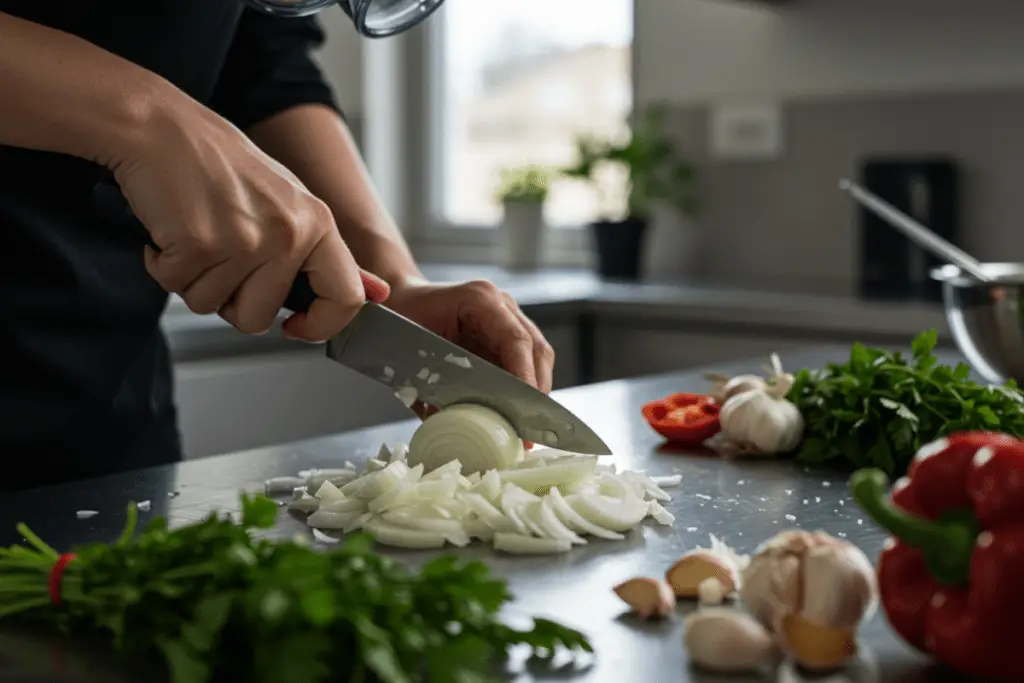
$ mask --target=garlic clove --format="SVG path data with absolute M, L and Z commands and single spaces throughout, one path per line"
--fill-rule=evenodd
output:
M 841 628 L 826 626 L 812 621 L 798 614 L 791 613 L 779 618 L 776 629 L 778 639 L 784 653 L 801 666 L 812 671 L 824 671 L 836 669 L 844 665 L 857 651 L 856 630 L 851 628 Z
M 689 598 L 698 598 L 700 584 L 705 580 L 713 578 L 719 582 L 728 595 L 736 591 L 739 580 L 738 573 L 732 559 L 708 549 L 698 549 L 688 553 L 670 567 L 665 576 L 667 582 L 672 588 L 676 597 Z
M 851 543 L 839 541 L 831 544 L 812 547 L 805 554 L 803 560 L 803 590 L 801 616 L 812 622 L 838 628 L 855 628 L 876 610 L 878 602 L 878 589 L 876 575 L 873 565 L 864 553 Z
M 774 659 L 777 649 L 771 635 L 753 618 L 739 611 L 726 608 L 710 608 L 691 615 L 685 619 L 683 641 L 691 662 L 697 667 L 719 673 L 740 673 L 753 672 L 766 666 Z
M 799 611 L 801 604 L 801 558 L 797 555 L 778 555 L 767 553 L 755 556 L 743 574 L 740 595 L 743 602 L 752 615 L 766 628 L 773 629 L 780 614 Z
M 636 616 L 642 619 L 662 618 L 668 615 L 674 608 L 676 604 L 675 595 L 667 584 L 659 580 L 643 577 L 637 577 L 620 584 L 614 588 L 614 592 L 632 609 Z
M 715 577 L 710 577 L 700 582 L 698 586 L 698 600 L 701 605 L 721 605 L 724 601 L 729 592 L 723 584 Z

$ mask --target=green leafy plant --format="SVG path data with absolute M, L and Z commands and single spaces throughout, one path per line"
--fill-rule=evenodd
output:
M 633 123 L 629 140 L 621 144 L 592 137 L 582 137 L 577 141 L 578 159 L 576 165 L 562 171 L 566 176 L 592 182 L 604 164 L 616 165 L 625 170 L 628 184 L 628 218 L 648 219 L 655 203 L 662 202 L 669 204 L 685 215 L 694 215 L 699 208 L 696 192 L 696 170 L 693 164 L 679 156 L 674 145 L 664 133 L 665 108 L 658 106 L 645 109 Z
M 78 548 L 61 581 L 62 603 L 53 605 L 48 583 L 61 556 L 22 524 L 17 527 L 30 544 L 0 549 L 0 622 L 18 619 L 72 634 L 99 634 L 110 639 L 116 651 L 132 658 L 163 657 L 174 683 L 202 683 L 231 680 L 278 683 L 466 681 L 486 683 L 509 646 L 525 645 L 541 657 L 552 657 L 558 646 L 591 650 L 587 639 L 580 633 L 546 620 L 536 619 L 531 629 L 517 630 L 498 621 L 497 612 L 511 597 L 504 582 L 491 576 L 486 565 L 445 556 L 430 562 L 417 574 L 374 552 L 372 539 L 365 535 L 350 536 L 333 553 L 318 552 L 300 541 L 274 542 L 253 538 L 253 531 L 274 526 L 278 506 L 263 496 L 243 496 L 241 525 L 213 514 L 201 522 L 171 530 L 163 518 L 155 518 L 133 541 L 137 516 L 135 505 L 128 506 L 128 522 L 120 540 L 113 544 L 90 544 Z
M 924 444 L 954 432 L 973 430 L 1001 431 L 1019 437 L 1024 436 L 1024 397 L 1013 380 L 1001 386 L 985 386 L 969 379 L 970 367 L 962 363 L 954 367 L 939 364 L 933 353 L 937 340 L 936 330 L 930 330 L 913 339 L 911 358 L 904 358 L 901 354 L 854 344 L 848 362 L 828 365 L 824 370 L 798 372 L 788 398 L 800 408 L 806 423 L 804 440 L 796 455 L 798 461 L 809 464 L 843 461 L 857 467 L 878 467 L 893 476 L 903 475 L 917 450 Z
M 549 168 L 536 166 L 529 166 L 524 168 L 514 169 L 508 169 L 501 172 L 501 184 L 497 195 L 499 201 L 504 202 L 518 201 L 541 204 L 546 200 L 554 174 Z

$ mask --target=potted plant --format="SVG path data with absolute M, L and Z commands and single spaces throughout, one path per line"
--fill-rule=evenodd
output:
M 590 182 L 602 193 L 602 171 L 611 167 L 613 182 L 625 182 L 625 199 L 619 207 L 602 207 L 602 218 L 590 224 L 596 248 L 598 273 L 604 277 L 616 279 L 638 279 L 642 250 L 654 207 L 660 203 L 671 206 L 686 216 L 694 216 L 698 207 L 695 184 L 696 172 L 693 164 L 679 157 L 672 143 L 663 132 L 664 108 L 652 107 L 643 112 L 633 123 L 628 141 L 619 143 L 587 137 L 577 140 L 578 160 L 576 165 L 563 171 L 564 175 Z
M 526 270 L 535 269 L 539 266 L 544 232 L 543 206 L 549 190 L 553 173 L 548 169 L 537 166 L 530 166 L 522 168 L 501 171 L 501 184 L 498 191 L 498 198 L 503 204 L 503 217 L 499 232 L 503 260 L 505 267 L 511 270 Z

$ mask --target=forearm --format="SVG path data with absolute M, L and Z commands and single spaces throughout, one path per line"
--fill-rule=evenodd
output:
M 421 274 L 403 237 L 377 194 L 357 148 L 346 125 L 334 111 L 322 105 L 304 105 L 286 110 L 246 131 L 255 143 L 298 176 L 311 192 L 322 199 L 331 209 L 343 237 L 356 260 L 361 266 L 383 278 L 394 286 L 410 280 L 420 278 Z
M 139 123 L 146 118 L 162 85 L 161 79 L 144 69 L 72 35 L 0 13 L 0 144 L 72 155 L 109 166 L 114 160 L 114 150 L 139 128 Z

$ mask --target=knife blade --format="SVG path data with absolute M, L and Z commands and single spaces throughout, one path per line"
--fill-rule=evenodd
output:
M 460 403 L 472 403 L 492 409 L 507 419 L 522 439 L 572 452 L 599 455 L 611 454 L 611 450 L 589 426 L 557 401 L 502 369 L 448 341 L 386 307 L 368 301 L 348 326 L 326 344 L 326 355 L 330 359 L 391 388 L 398 394 L 441 408 Z M 316 297 L 304 273 L 300 273 L 285 304 L 290 311 L 305 312 Z

